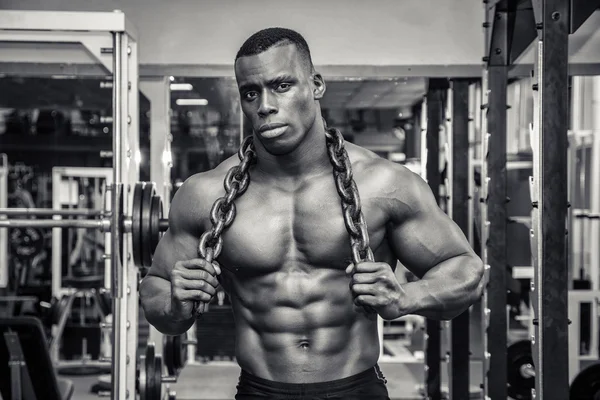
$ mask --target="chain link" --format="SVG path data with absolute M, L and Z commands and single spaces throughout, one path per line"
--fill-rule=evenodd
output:
M 233 167 L 228 171 L 224 180 L 225 196 L 218 198 L 213 205 L 211 210 L 210 217 L 212 227 L 201 235 L 197 253 L 208 262 L 219 265 L 216 261 L 222 250 L 223 245 L 222 232 L 232 224 L 236 214 L 236 210 L 234 201 L 245 192 L 248 187 L 250 180 L 249 170 L 250 166 L 256 162 L 256 154 L 252 140 L 252 136 L 247 136 L 243 141 L 238 152 L 238 156 L 241 161 L 239 165 Z M 195 305 L 195 314 L 202 314 L 206 307 L 205 303 L 197 302 Z
M 361 210 L 361 202 L 357 187 L 353 179 L 351 164 L 346 150 L 345 150 L 343 137 L 340 131 L 334 128 L 326 128 L 326 140 L 328 148 L 328 154 L 331 162 L 334 167 L 333 172 L 337 191 L 342 201 L 342 207 L 345 225 L 350 237 L 353 261 L 355 265 L 364 261 L 374 262 L 374 257 L 369 245 L 369 239 L 366 222 Z
M 374 256 L 370 247 L 367 226 L 361 208 L 361 202 L 356 184 L 353 178 L 351 163 L 344 145 L 344 139 L 340 131 L 334 128 L 328 128 L 325 123 L 325 130 L 328 156 L 333 167 L 333 172 L 337 191 L 341 199 L 343 215 L 346 228 L 349 234 L 353 261 L 355 265 L 364 261 L 374 262 Z M 228 171 L 224 181 L 226 196 L 218 198 L 211 209 L 211 216 L 212 228 L 206 231 L 200 238 L 199 253 L 207 262 L 214 262 L 221 252 L 223 244 L 221 233 L 230 226 L 235 218 L 236 212 L 234 201 L 246 191 L 250 180 L 249 167 L 256 162 L 256 155 L 251 135 L 244 139 L 238 153 L 241 163 Z M 197 307 L 200 313 L 204 311 L 204 303 L 199 303 Z M 365 307 L 367 311 L 374 312 L 371 307 Z

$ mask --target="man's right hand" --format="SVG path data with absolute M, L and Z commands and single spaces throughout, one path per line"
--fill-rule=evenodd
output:
M 170 274 L 171 290 L 171 312 L 173 317 L 177 320 L 187 320 L 194 317 L 194 305 L 198 302 L 209 303 L 215 294 L 219 283 L 216 276 L 221 274 L 220 266 L 210 263 L 203 259 L 192 259 L 190 260 L 176 262 Z

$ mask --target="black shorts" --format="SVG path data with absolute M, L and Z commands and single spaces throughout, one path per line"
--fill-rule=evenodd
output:
M 356 400 L 389 400 L 386 385 L 387 381 L 384 377 L 377 363 L 374 367 L 355 375 L 341 379 L 324 382 L 301 384 L 276 382 L 260 378 L 242 370 L 240 376 L 235 400 L 262 400 L 267 399 L 280 400 L 312 400 L 323 399 Z

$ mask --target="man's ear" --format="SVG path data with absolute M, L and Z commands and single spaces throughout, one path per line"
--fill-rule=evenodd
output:
M 321 75 L 317 73 L 315 73 L 312 78 L 313 82 L 313 87 L 314 97 L 316 100 L 320 100 L 324 96 L 326 89 L 326 85 Z

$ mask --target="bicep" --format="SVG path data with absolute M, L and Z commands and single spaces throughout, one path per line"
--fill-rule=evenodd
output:
M 408 269 L 421 279 L 427 272 L 438 264 L 451 258 L 471 253 L 472 249 L 461 229 L 439 208 L 427 184 L 418 177 L 421 182 L 415 182 L 411 205 L 408 211 L 400 219 L 392 220 L 388 226 L 388 233 L 391 246 L 398 260 Z
M 201 215 L 197 213 L 199 209 L 188 206 L 193 203 L 193 191 L 188 188 L 184 188 L 185 185 L 179 189 L 172 202 L 169 214 L 169 229 L 164 233 L 157 246 L 153 258 L 151 267 L 148 274 L 161 277 L 168 280 L 170 279 L 170 273 L 176 262 L 196 258 L 198 258 L 197 248 L 198 250 L 200 223 Z
M 175 233 L 169 230 L 167 230 L 160 240 L 154 253 L 151 267 L 147 274 L 170 280 L 170 273 L 176 262 L 190 259 L 197 258 L 197 247 L 198 241 L 196 237 L 185 232 L 181 232 Z

